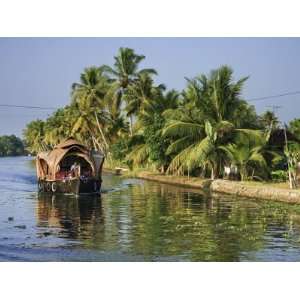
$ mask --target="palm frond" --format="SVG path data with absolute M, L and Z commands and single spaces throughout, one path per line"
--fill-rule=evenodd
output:
M 163 131 L 162 135 L 164 136 L 162 137 L 185 137 L 183 136 L 198 137 L 198 138 L 202 135 L 203 131 L 203 125 L 198 124 L 194 123 L 189 123 L 178 121 L 171 121 L 166 127 Z

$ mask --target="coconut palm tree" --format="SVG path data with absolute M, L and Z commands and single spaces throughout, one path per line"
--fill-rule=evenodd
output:
M 213 123 L 217 123 L 224 120 L 234 123 L 236 122 L 236 112 L 240 107 L 243 102 L 240 96 L 243 86 L 248 77 L 244 77 L 234 83 L 233 78 L 233 70 L 227 66 L 223 66 L 218 69 L 212 71 L 208 77 L 205 75 L 201 75 L 193 79 L 187 79 L 188 85 L 185 91 L 183 91 L 183 104 L 199 108 L 201 114 L 203 118 L 207 119 Z
M 219 146 L 224 151 L 228 158 L 231 164 L 235 165 L 241 177 L 242 181 L 249 178 L 249 174 L 250 168 L 252 171 L 252 177 L 254 176 L 255 166 L 262 168 L 267 168 L 266 160 L 263 155 L 263 151 L 264 149 L 265 143 L 258 139 L 254 143 L 248 138 L 244 138 L 243 141 L 239 141 L 237 144 L 231 143 L 225 146 Z
M 202 121 L 196 122 L 190 118 L 189 122 L 186 118 L 186 121 L 175 121 L 166 126 L 163 132 L 163 136 L 168 137 L 173 137 L 174 141 L 167 150 L 167 154 L 176 154 L 169 166 L 167 172 L 178 172 L 182 174 L 186 171 L 189 171 L 196 168 L 207 169 L 207 168 L 211 170 L 211 178 L 214 179 L 219 173 L 223 156 L 219 146 L 226 143 L 232 139 L 233 126 L 229 122 L 223 121 L 213 127 L 210 121 L 206 121 L 204 125 Z
M 129 132 L 129 125 L 122 114 L 119 112 L 116 113 L 112 114 L 111 113 L 109 119 L 106 124 L 106 127 L 105 136 L 107 136 L 107 140 L 111 143 L 115 143 L 118 139 L 125 138 L 126 136 Z
M 113 101 L 120 103 L 122 102 L 124 94 L 126 90 L 137 78 L 143 74 L 154 75 L 158 73 L 153 69 L 143 69 L 139 70 L 139 65 L 145 58 L 145 56 L 136 54 L 134 50 L 129 48 L 123 48 L 121 47 L 118 52 L 117 56 L 114 57 L 115 62 L 113 68 L 104 64 L 101 69 L 108 74 L 111 75 L 117 84 L 116 91 Z M 129 114 L 130 122 L 130 131 L 132 136 L 132 131 L 133 123 L 132 114 Z
M 72 99 L 74 102 L 83 101 L 88 102 L 89 106 L 98 107 L 104 107 L 104 99 L 107 92 L 109 88 L 109 79 L 104 73 L 102 69 L 98 67 L 88 67 L 90 68 L 85 68 L 83 73 L 81 73 L 80 78 L 80 82 L 72 84 Z
M 41 120 L 38 119 L 33 121 L 26 125 L 26 127 L 23 132 L 23 134 L 26 146 L 27 146 L 27 150 L 31 153 L 39 153 L 37 152 L 48 150 L 48 148 L 44 141 L 45 131 L 45 122 Z
M 272 128 L 268 130 L 239 130 L 235 136 L 234 142 L 220 147 L 224 152 L 228 159 L 230 164 L 236 166 L 241 177 L 241 180 L 252 179 L 255 174 L 258 178 L 257 173 L 265 176 L 267 171 L 269 171 L 269 167 L 275 165 L 279 162 L 283 160 L 283 156 L 279 153 L 270 149 L 269 144 Z M 251 170 L 251 175 L 249 178 L 249 173 Z
M 218 176 L 221 171 L 225 159 L 220 147 L 232 142 L 234 137 L 238 131 L 247 131 L 243 129 L 237 129 L 237 112 L 244 103 L 240 97 L 242 87 L 247 77 L 241 79 L 236 82 L 232 81 L 232 71 L 228 66 L 223 66 L 217 70 L 212 71 L 209 77 L 202 75 L 188 81 L 188 85 L 186 89 L 183 93 L 183 104 L 181 108 L 171 111 L 165 112 L 169 120 L 162 135 L 172 138 L 173 142 L 169 147 L 167 153 L 175 155 L 168 169 L 169 172 L 182 172 L 196 168 L 210 169 L 212 179 Z M 248 134 L 256 135 L 255 131 L 247 130 Z
M 142 109 L 144 103 L 149 102 L 155 97 L 157 97 L 161 91 L 165 89 L 165 85 L 154 86 L 152 77 L 147 73 L 143 73 L 138 75 L 136 79 L 128 87 L 124 95 L 124 99 L 127 104 L 125 108 L 129 116 L 133 115 L 137 115 Z
M 133 49 L 127 48 L 123 48 L 121 47 L 118 52 L 117 56 L 114 57 L 115 62 L 114 63 L 114 67 L 112 68 L 106 65 L 102 66 L 102 69 L 114 77 L 119 83 L 120 88 L 125 89 L 131 84 L 133 80 L 135 80 L 137 76 L 143 73 L 154 74 L 158 73 L 153 69 L 146 69 L 138 70 L 140 62 L 144 60 L 146 56 L 136 54 Z
M 59 109 L 52 114 L 45 122 L 45 126 L 44 127 L 45 129 L 44 142 L 52 148 L 64 139 L 71 135 L 71 129 L 72 129 L 67 117 L 69 108 L 67 105 L 66 107 Z
M 95 148 L 100 148 L 103 152 L 108 152 L 108 145 L 107 140 L 104 134 L 104 129 L 103 129 L 105 122 L 108 118 L 107 113 L 104 108 L 107 100 L 106 97 L 110 88 L 109 79 L 101 68 L 95 67 L 89 67 L 91 68 L 86 68 L 80 77 L 80 82 L 72 84 L 72 99 L 73 109 L 77 111 L 77 117 L 74 122 L 71 134 L 80 134 L 86 136 L 87 132 L 90 137 L 89 140 L 91 141 Z

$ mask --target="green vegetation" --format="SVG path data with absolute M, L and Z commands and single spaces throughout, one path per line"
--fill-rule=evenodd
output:
M 15 156 L 24 155 L 25 151 L 24 150 L 24 146 L 22 140 L 14 135 L 2 135 L 4 136 L 0 136 L 0 157 L 7 156 Z
M 158 170 L 163 173 L 207 177 L 212 179 L 226 177 L 224 169 L 236 169 L 236 178 L 243 180 L 285 180 L 289 172 L 296 188 L 296 179 L 297 159 L 299 151 L 298 142 L 300 138 L 300 120 L 292 121 L 287 131 L 288 139 L 285 139 L 286 131 L 274 113 L 269 111 L 259 116 L 253 107 L 242 98 L 242 91 L 248 76 L 234 81 L 232 68 L 224 65 L 207 75 L 203 74 L 187 80 L 186 88 L 181 92 L 167 89 L 164 84 L 157 84 L 154 77 L 158 73 L 153 69 L 141 69 L 141 64 L 145 60 L 145 56 L 136 54 L 134 50 L 120 47 L 113 66 L 93 66 L 85 69 L 77 82 L 72 85 L 70 104 L 56 111 L 46 120 L 35 120 L 28 124 L 24 131 L 24 136 L 28 150 L 32 153 L 49 149 L 66 137 L 71 136 L 96 149 L 103 151 L 107 158 L 106 162 L 107 166 L 127 166 L 132 170 L 141 168 Z

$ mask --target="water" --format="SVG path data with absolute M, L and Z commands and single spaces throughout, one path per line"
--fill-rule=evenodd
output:
M 35 171 L 31 158 L 17 157 L 19 158 L 0 158 L 0 261 L 300 261 L 300 206 L 239 198 L 217 194 L 210 197 L 204 195 L 197 191 L 136 179 L 126 179 L 108 174 L 104 175 L 103 197 L 92 197 L 54 196 L 37 194 Z

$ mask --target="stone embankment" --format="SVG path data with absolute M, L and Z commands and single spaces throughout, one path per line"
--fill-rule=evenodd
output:
M 156 174 L 148 172 L 141 172 L 136 175 L 136 177 L 143 179 L 155 181 L 168 184 L 172 184 L 186 187 L 200 189 L 206 192 L 215 192 L 229 194 L 244 197 L 285 202 L 290 203 L 300 203 L 300 190 L 292 190 L 281 188 L 277 188 L 272 186 L 268 186 L 268 184 L 262 185 L 250 185 L 246 183 L 241 182 L 217 179 L 218 180 L 205 180 L 192 177 L 171 176 L 165 175 Z

